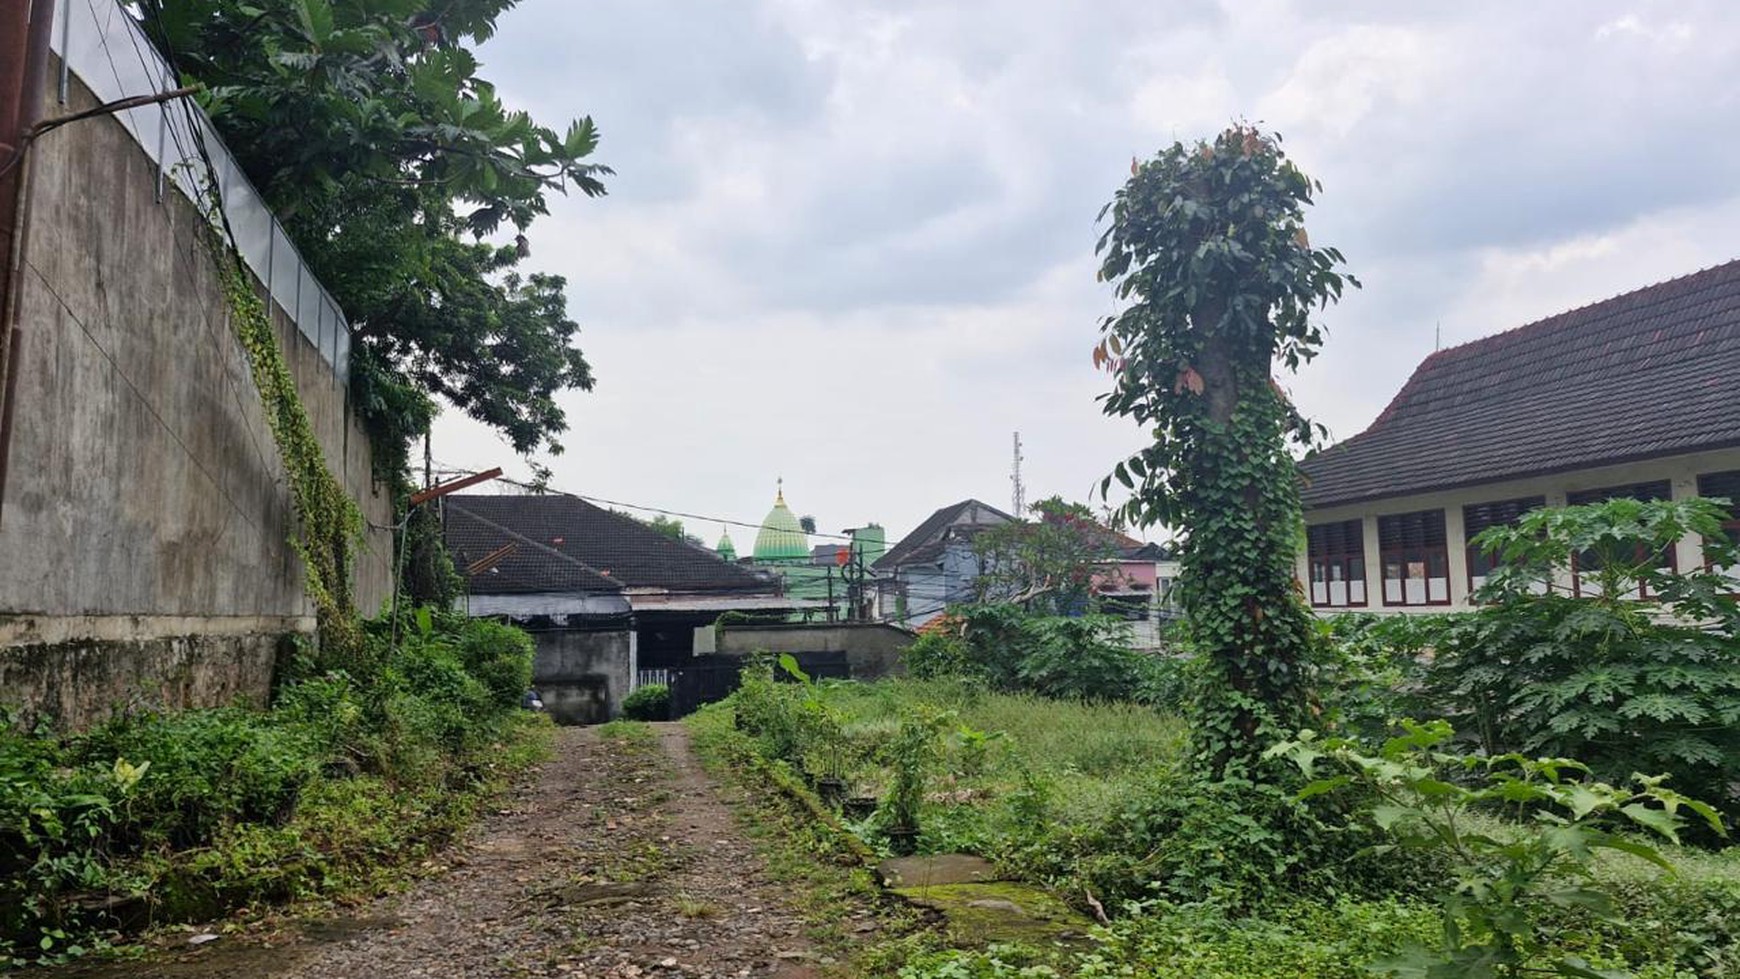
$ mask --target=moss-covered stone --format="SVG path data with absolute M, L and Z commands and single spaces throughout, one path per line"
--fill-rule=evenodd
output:
M 1084 940 L 1092 923 L 1046 891 L 1029 885 L 1011 882 L 981 882 L 902 888 L 892 891 L 917 905 L 938 911 L 946 917 L 952 939 L 963 944 L 982 944 L 1012 942 L 1035 944 Z

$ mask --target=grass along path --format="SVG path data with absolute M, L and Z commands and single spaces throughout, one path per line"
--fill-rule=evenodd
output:
M 559 729 L 554 757 L 508 797 L 459 845 L 436 858 L 451 869 L 398 895 L 382 899 L 349 918 L 287 921 L 247 937 L 227 937 L 195 949 L 141 961 L 83 965 L 59 974 L 87 979 L 178 979 L 238 975 L 302 979 L 423 979 L 429 977 L 585 976 L 594 979 L 657 977 L 808 977 L 827 964 L 806 936 L 803 919 L 781 894 L 713 784 L 690 754 L 688 732 L 678 724 Z

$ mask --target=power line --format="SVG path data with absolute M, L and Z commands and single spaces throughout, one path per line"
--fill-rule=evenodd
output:
M 752 529 L 777 529 L 766 523 L 753 523 L 727 518 L 705 515 L 653 506 L 591 496 L 549 486 L 543 486 L 526 483 L 503 476 L 496 481 L 521 488 L 574 498 L 596 505 L 611 507 L 621 507 L 673 517 Z M 806 535 L 850 543 L 862 542 L 860 538 L 839 534 L 833 534 L 817 531 Z M 472 474 L 473 470 L 441 464 L 437 471 L 441 473 Z

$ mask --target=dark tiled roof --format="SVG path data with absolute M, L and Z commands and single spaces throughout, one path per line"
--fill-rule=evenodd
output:
M 514 551 L 488 569 L 471 578 L 471 591 L 475 594 L 513 594 L 593 592 L 617 592 L 623 589 L 621 584 L 555 549 L 509 530 L 459 507 L 448 505 L 444 512 L 444 537 L 455 564 L 463 575 L 466 567 L 510 543 L 517 545 Z
M 889 570 L 905 564 L 936 560 L 945 545 L 945 534 L 952 528 L 975 531 L 984 527 L 1014 521 L 1009 514 L 974 499 L 968 499 L 938 510 L 872 564 L 875 570 Z
M 1431 354 L 1369 429 L 1304 461 L 1306 507 L 1322 507 L 1740 444 L 1740 261 L 1735 261 L 1561 314 L 1507 332 Z
M 1165 561 L 1174 559 L 1174 553 L 1165 545 L 1149 542 L 1130 547 L 1120 548 L 1119 555 L 1123 560 L 1136 561 Z
M 709 549 L 663 535 L 638 521 L 569 496 L 559 495 L 454 495 L 444 501 L 447 543 L 461 566 L 512 540 L 530 542 L 501 564 L 499 575 L 477 575 L 472 581 L 474 593 L 509 593 L 498 583 L 505 577 L 513 586 L 511 592 L 569 591 L 577 581 L 581 590 L 650 587 L 686 592 L 772 592 L 777 584 L 736 565 L 721 560 Z M 506 566 L 511 562 L 520 562 L 510 571 Z

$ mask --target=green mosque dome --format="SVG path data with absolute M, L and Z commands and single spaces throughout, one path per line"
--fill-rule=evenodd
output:
M 737 558 L 735 548 L 727 530 L 723 530 L 715 549 L 716 553 L 722 560 L 735 562 Z
M 781 486 L 773 507 L 763 520 L 754 545 L 753 557 L 756 562 L 798 561 L 808 562 L 810 555 L 807 537 L 797 517 L 786 504 Z

